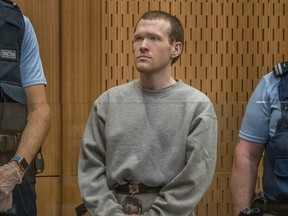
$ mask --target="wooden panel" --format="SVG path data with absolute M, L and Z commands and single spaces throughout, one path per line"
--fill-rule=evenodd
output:
M 61 4 L 62 23 L 61 28 L 62 40 L 62 83 L 61 94 L 63 118 L 62 117 L 63 155 L 63 185 L 62 192 L 63 196 L 62 205 L 62 215 L 75 215 L 75 207 L 82 203 L 78 187 L 77 176 L 77 172 L 79 153 L 83 131 L 93 102 L 100 93 L 100 85 L 101 72 L 100 68 L 101 52 L 101 43 L 100 28 L 101 24 L 100 1 L 88 0 L 89 1 L 69 0 L 63 0 Z
M 61 215 L 61 210 L 62 206 L 61 199 L 61 178 L 59 177 L 37 177 L 36 189 L 37 195 L 37 207 L 38 215 L 41 216 L 57 216 Z
M 100 15 L 99 10 L 100 1 L 88 0 L 90 1 L 68 0 L 63 0 L 61 13 L 62 15 L 62 23 L 61 28 L 62 36 L 61 40 L 62 44 L 62 60 L 61 64 L 62 76 L 61 96 L 63 112 L 63 152 L 65 152 L 63 159 L 63 176 L 76 176 L 78 163 L 79 152 L 84 126 L 85 126 L 92 103 L 100 93 L 100 59 L 101 51 L 100 46 L 101 42 L 100 31 Z M 69 163 L 66 162 L 69 157 Z
M 75 208 L 82 203 L 82 201 L 80 197 L 80 194 L 78 186 L 78 182 L 77 177 L 73 176 L 75 177 L 64 177 L 63 180 L 63 191 L 64 189 L 63 197 L 64 203 L 63 201 L 62 210 L 62 215 L 76 215 L 75 212 Z M 85 215 L 89 215 L 88 213 Z

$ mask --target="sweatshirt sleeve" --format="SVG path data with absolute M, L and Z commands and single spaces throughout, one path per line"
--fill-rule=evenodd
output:
M 201 106 L 202 113 L 193 119 L 187 140 L 186 164 L 182 171 L 178 175 L 162 188 L 158 196 L 149 210 L 142 215 L 144 216 L 173 216 L 177 215 L 182 216 L 187 216 L 191 214 L 202 197 L 207 190 L 212 180 L 215 171 L 217 148 L 217 121 L 213 106 L 211 103 L 206 104 L 205 108 Z
M 118 202 L 113 192 L 109 188 L 107 183 L 105 161 L 105 140 L 103 135 L 104 127 L 104 120 L 98 117 L 96 105 L 94 104 L 89 116 L 84 133 L 80 154 L 78 166 L 78 181 L 81 195 L 84 201 L 86 207 L 91 215 L 119 216 L 125 215 L 122 210 L 123 210 L 122 206 Z

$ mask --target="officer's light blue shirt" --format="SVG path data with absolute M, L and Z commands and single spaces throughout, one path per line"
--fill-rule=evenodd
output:
M 252 95 L 248 103 L 242 123 L 241 128 L 239 133 L 239 137 L 252 142 L 261 143 L 265 144 L 271 136 L 273 136 L 275 132 L 277 122 L 281 116 L 281 111 L 279 98 L 278 91 L 278 85 L 281 78 L 275 78 L 272 71 L 266 75 L 262 77 Z
M 46 85 L 47 83 L 43 70 L 42 63 L 40 58 L 38 42 L 36 36 L 34 29 L 29 19 L 25 16 L 24 15 L 25 27 L 25 31 L 23 40 L 22 45 L 21 53 L 20 66 L 20 71 L 22 82 L 22 84 L 24 88 L 29 86 L 38 84 L 42 84 Z

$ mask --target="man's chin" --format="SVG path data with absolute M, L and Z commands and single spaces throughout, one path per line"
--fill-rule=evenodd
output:
M 136 66 L 138 72 L 143 73 L 149 73 L 150 72 L 149 68 L 145 67 L 142 67 Z

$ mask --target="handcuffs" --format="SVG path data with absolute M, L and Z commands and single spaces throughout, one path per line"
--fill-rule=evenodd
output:
M 126 196 L 124 201 L 122 205 L 123 207 L 124 213 L 131 214 L 141 214 L 142 212 L 142 205 L 136 195 L 138 192 L 139 194 L 139 186 L 136 184 L 133 184 L 129 185 L 129 192 L 130 194 Z

